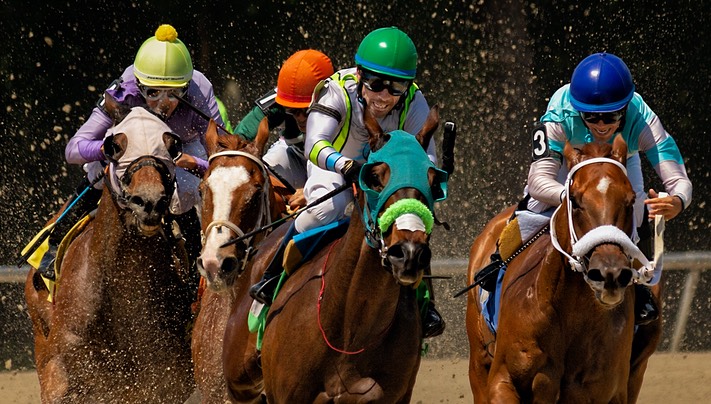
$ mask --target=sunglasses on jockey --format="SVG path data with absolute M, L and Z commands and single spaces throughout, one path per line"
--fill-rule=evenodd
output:
M 376 93 L 387 89 L 389 93 L 394 96 L 401 96 L 407 91 L 411 83 L 411 80 L 393 78 L 388 76 L 380 76 L 372 72 L 362 69 L 360 70 L 360 82 L 369 90 Z
M 183 87 L 174 88 L 158 87 L 150 87 L 139 85 L 139 89 L 144 98 L 148 101 L 157 101 L 166 96 L 169 100 L 178 100 L 178 98 L 184 97 L 188 89 L 187 85 Z
M 626 111 L 626 107 L 618 111 L 601 113 L 595 112 L 580 112 L 581 117 L 585 122 L 593 124 L 599 122 L 601 119 L 604 124 L 611 124 L 619 122 L 624 116 Z

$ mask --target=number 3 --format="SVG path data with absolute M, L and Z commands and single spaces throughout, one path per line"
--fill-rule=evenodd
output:
M 534 129 L 532 135 L 532 155 L 533 161 L 544 157 L 549 157 L 549 152 L 547 138 L 544 126 L 539 126 Z

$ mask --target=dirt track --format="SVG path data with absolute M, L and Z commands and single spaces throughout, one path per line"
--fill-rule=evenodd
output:
M 711 392 L 711 353 L 699 353 L 695 354 L 658 354 L 652 357 L 645 379 L 639 402 L 655 404 L 681 404 L 710 402 Z M 412 402 L 416 404 L 445 403 L 470 403 L 472 399 L 467 376 L 467 360 L 425 360 L 422 364 Z M 0 401 L 9 404 L 39 404 L 39 388 L 35 372 L 2 372 L 0 376 Z

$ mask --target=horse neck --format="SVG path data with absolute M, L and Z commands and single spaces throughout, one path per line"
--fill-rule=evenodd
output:
M 339 252 L 337 257 L 329 260 L 328 273 L 325 279 L 327 290 L 325 295 L 331 297 L 337 296 L 341 299 L 343 307 L 343 327 L 346 338 L 351 334 L 367 332 L 377 333 L 387 328 L 387 324 L 392 320 L 400 299 L 401 286 L 396 283 L 393 277 L 382 265 L 378 250 L 367 245 L 365 241 L 365 227 L 362 217 L 364 199 L 361 192 L 359 198 L 359 203 L 354 207 L 347 232 L 338 244 L 333 247 L 332 253 Z
M 92 239 L 92 254 L 99 262 L 95 264 L 95 268 L 102 268 L 104 271 L 132 277 L 131 282 L 136 281 L 134 274 L 136 270 L 144 270 L 150 266 L 166 266 L 172 264 L 172 254 L 165 236 L 159 234 L 152 237 L 144 237 L 133 231 L 129 231 L 124 224 L 122 214 L 130 214 L 122 211 L 112 196 L 110 191 L 105 187 L 98 210 L 94 219 L 95 223 Z M 146 279 L 146 275 L 137 278 Z M 145 271 L 146 274 L 156 271 Z

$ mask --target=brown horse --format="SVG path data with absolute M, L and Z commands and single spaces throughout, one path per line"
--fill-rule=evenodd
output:
M 508 263 L 501 289 L 498 329 L 494 336 L 482 316 L 478 288 L 469 292 L 466 319 L 470 345 L 470 380 L 475 402 L 582 402 L 623 403 L 636 402 L 648 358 L 654 351 L 661 334 L 661 319 L 634 332 L 634 288 L 627 287 L 642 274 L 633 268 L 632 258 L 640 258 L 641 253 L 631 241 L 634 194 L 625 171 L 627 146 L 619 135 L 613 145 L 592 143 L 577 150 L 567 143 L 563 152 L 570 171 L 566 198 L 551 219 L 551 234 L 541 237 Z M 469 264 L 469 281 L 473 282 L 476 271 L 489 263 L 489 257 L 495 250 L 497 240 L 515 207 L 509 207 L 489 222 L 472 246 Z
M 206 141 L 210 164 L 200 186 L 203 202 L 201 215 L 204 238 L 202 253 L 198 260 L 198 267 L 207 285 L 200 302 L 200 310 L 193 329 L 192 350 L 196 382 L 204 403 L 224 403 L 228 398 L 222 367 L 222 352 L 224 331 L 228 315 L 238 293 L 250 285 L 243 282 L 250 276 L 240 277 L 250 259 L 253 248 L 265 235 L 260 233 L 242 243 L 221 247 L 228 241 L 279 219 L 285 212 L 284 194 L 271 184 L 270 177 L 264 164 L 260 159 L 269 136 L 268 122 L 264 119 L 253 142 L 247 142 L 238 136 L 218 136 L 216 125 L 211 121 L 206 134 Z
M 261 355 L 261 365 L 246 323 L 250 300 L 245 296 L 242 304 L 234 304 L 225 335 L 225 374 L 232 398 L 238 401 L 258 401 L 263 371 L 265 394 L 269 403 L 320 402 L 400 403 L 409 401 L 420 363 L 421 321 L 414 288 L 423 279 L 424 270 L 430 265 L 429 230 L 408 223 L 408 219 L 422 222 L 420 217 L 406 210 L 399 213 L 392 226 L 368 233 L 371 238 L 366 242 L 366 230 L 373 218 L 360 212 L 375 199 L 383 203 L 381 213 L 397 202 L 419 206 L 431 215 L 431 187 L 438 177 L 429 162 L 422 146 L 428 144 L 438 124 L 438 111 L 434 107 L 422 131 L 416 137 L 401 131 L 384 134 L 373 117 L 366 115 L 365 120 L 370 136 L 371 150 L 385 152 L 400 148 L 400 139 L 415 147 L 405 153 L 407 160 L 399 162 L 415 167 L 426 160 L 425 167 L 413 174 L 426 187 L 399 186 L 397 169 L 382 161 L 371 161 L 362 168 L 361 181 L 369 191 L 360 192 L 344 237 L 331 243 L 292 274 L 276 297 L 268 316 Z M 251 282 L 256 282 L 279 242 L 280 234 L 275 233 L 261 243 L 268 247 L 255 256 Z M 381 201 L 376 195 L 383 192 Z
M 141 402 L 172 403 L 184 401 L 193 389 L 188 329 L 193 292 L 189 288 L 189 276 L 174 253 L 175 243 L 166 237 L 163 223 L 174 189 L 174 159 L 180 151 L 180 141 L 160 119 L 140 106 L 125 111 L 107 95 L 106 107 L 117 123 L 104 143 L 104 150 L 110 162 L 105 186 L 96 216 L 65 252 L 58 277 L 59 287 L 52 303 L 48 303 L 46 290 L 35 287 L 38 275 L 32 269 L 28 275 L 25 291 L 35 336 L 35 359 L 40 382 L 42 401 L 48 403 L 81 402 Z

